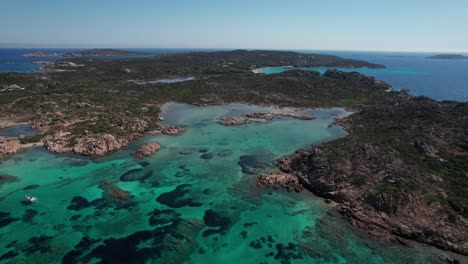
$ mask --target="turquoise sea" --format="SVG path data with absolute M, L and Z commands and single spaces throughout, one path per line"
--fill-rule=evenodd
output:
M 56 155 L 39 148 L 30 149 L 1 162 L 0 175 L 13 175 L 19 179 L 0 186 L 0 263 L 286 263 L 440 263 L 440 257 L 449 253 L 416 243 L 406 246 L 390 243 L 386 244 L 371 239 L 342 220 L 325 201 L 308 192 L 294 193 L 264 189 L 257 186 L 255 174 L 260 171 L 274 169 L 274 160 L 299 148 L 344 136 L 345 132 L 339 127 L 331 125 L 333 118 L 349 114 L 341 108 L 304 110 L 298 112 L 315 114 L 318 118 L 310 121 L 283 119 L 234 127 L 221 126 L 216 122 L 221 117 L 261 111 L 293 111 L 293 109 L 277 109 L 238 104 L 219 106 L 199 107 L 180 104 L 168 104 L 161 109 L 165 124 L 188 124 L 189 128 L 184 134 L 177 136 L 158 135 L 145 137 L 132 145 L 107 157 L 93 160 L 69 155 Z M 138 146 L 147 142 L 158 142 L 163 148 L 152 157 L 142 160 L 134 159 L 132 155 Z M 116 187 L 128 192 L 131 198 L 124 201 L 113 199 L 108 190 Z M 25 195 L 38 196 L 38 202 L 32 204 L 25 202 Z
M 436 54 L 434 53 L 385 52 L 349 51 L 320 51 L 300 50 L 300 52 L 308 53 L 329 54 L 351 59 L 362 60 L 387 66 L 383 69 L 369 69 L 365 68 L 355 69 L 337 68 L 343 71 L 356 71 L 368 75 L 373 76 L 380 80 L 384 80 L 398 90 L 404 88 L 410 89 L 410 94 L 426 96 L 436 100 L 468 101 L 468 77 L 466 73 L 468 70 L 468 59 L 454 60 L 427 59 L 427 57 Z M 277 73 L 292 69 L 279 67 L 265 69 L 266 74 Z M 304 70 L 316 70 L 323 73 L 327 68 L 301 68 Z

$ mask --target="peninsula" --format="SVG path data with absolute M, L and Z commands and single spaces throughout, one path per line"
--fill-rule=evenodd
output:
M 167 102 L 178 102 L 197 105 L 209 105 L 236 102 L 287 107 L 346 107 L 355 113 L 337 122 L 348 130 L 349 136 L 302 150 L 278 161 L 278 179 L 272 174 L 260 177 L 260 182 L 274 183 L 289 189 L 300 190 L 298 183 L 315 194 L 337 202 L 337 210 L 354 225 L 367 230 L 376 237 L 403 243 L 409 239 L 419 241 L 468 256 L 468 177 L 468 136 L 466 132 L 468 103 L 456 102 L 439 102 L 423 97 L 413 97 L 406 91 L 391 91 L 389 84 L 355 72 L 348 73 L 332 70 L 323 73 L 293 70 L 278 74 L 256 74 L 251 71 L 256 68 L 285 66 L 302 67 L 357 67 L 380 68 L 384 66 L 356 60 L 345 59 L 334 56 L 291 52 L 234 50 L 219 52 L 197 52 L 156 56 L 137 59 L 95 59 L 69 58 L 52 63 L 48 68 L 56 70 L 45 74 L 0 73 L 0 86 L 19 85 L 24 90 L 7 90 L 0 93 L 0 117 L 10 124 L 29 121 L 32 127 L 41 132 L 37 135 L 2 140 L 4 154 L 19 151 L 22 145 L 41 142 L 52 152 L 74 152 L 81 155 L 103 155 L 126 146 L 129 142 L 146 134 L 164 130 L 159 121 L 160 107 Z M 128 80 L 169 79 L 182 76 L 194 76 L 191 80 L 173 83 L 147 83 L 139 85 Z M 282 179 L 294 185 L 289 188 L 282 183 Z M 182 131 L 186 128 L 171 128 L 171 131 Z M 66 61 L 83 67 L 72 67 Z M 7 146 L 12 146 L 13 151 L 7 151 Z
M 468 59 L 468 56 L 466 56 L 458 54 L 439 54 L 441 55 L 437 55 L 426 57 L 429 59 L 448 59 L 452 60 L 463 59 Z

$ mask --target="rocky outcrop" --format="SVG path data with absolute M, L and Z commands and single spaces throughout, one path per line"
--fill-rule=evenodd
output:
M 49 151 L 59 153 L 66 153 L 71 152 L 85 156 L 102 156 L 107 154 L 107 153 L 121 149 L 127 145 L 130 139 L 126 138 L 118 139 L 112 135 L 108 134 L 89 136 L 85 135 L 75 136 L 68 132 L 59 132 L 52 135 L 47 136 L 43 139 L 44 145 Z
M 251 120 L 247 118 L 237 117 L 223 117 L 225 118 L 221 118 L 218 122 L 219 124 L 227 126 L 235 126 L 242 125 L 246 124 L 251 123 Z
M 161 128 L 161 133 L 167 135 L 177 135 L 183 133 L 187 128 L 187 126 L 165 126 Z
M 0 136 L 0 157 L 5 155 L 9 155 L 17 153 L 21 148 L 21 145 L 18 139 L 17 138 L 7 137 Z
M 287 118 L 291 118 L 303 120 L 312 120 L 316 118 L 312 115 L 308 114 L 280 113 L 268 112 L 257 112 L 255 113 L 251 113 L 245 114 L 245 117 L 230 116 L 221 118 L 218 122 L 219 124 L 227 126 L 233 126 L 242 125 L 255 122 L 259 122 L 263 120 L 270 121 L 276 118 L 280 118 L 284 117 Z
M 155 153 L 160 149 L 160 145 L 156 143 L 147 143 L 142 146 L 135 152 L 134 156 L 137 158 L 143 158 L 151 156 Z
M 313 120 L 315 117 L 312 115 L 308 114 L 304 114 L 284 113 L 264 112 L 258 112 L 254 113 L 249 113 L 245 115 L 247 118 L 260 119 L 271 120 L 275 118 L 279 118 L 284 117 L 297 119 L 304 120 Z
M 294 191 L 299 192 L 303 190 L 303 186 L 299 182 L 297 177 L 293 175 L 279 172 L 277 173 L 265 173 L 260 175 L 257 180 L 257 185 L 276 189 L 283 189 L 289 191 L 289 192 Z

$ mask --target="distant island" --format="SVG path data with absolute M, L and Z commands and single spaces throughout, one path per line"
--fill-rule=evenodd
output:
M 438 54 L 440 55 L 436 55 L 427 57 L 429 59 L 452 59 L 450 60 L 457 59 L 468 59 L 468 56 L 466 56 L 458 54 Z
M 109 49 L 90 49 L 88 50 L 78 51 L 74 52 L 62 53 L 51 53 L 41 52 L 27 53 L 22 55 L 25 57 L 37 58 L 50 57 L 90 57 L 123 56 L 130 56 L 147 55 L 148 53 L 128 51 L 123 50 Z

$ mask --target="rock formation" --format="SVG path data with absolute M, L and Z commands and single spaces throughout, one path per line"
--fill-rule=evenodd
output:
M 277 173 L 265 173 L 260 175 L 257 180 L 257 185 L 277 189 L 283 189 L 289 191 L 289 192 L 294 191 L 298 192 L 303 190 L 303 186 L 299 182 L 297 177 L 293 175 L 279 172 Z
M 258 112 L 252 113 L 245 114 L 245 117 L 230 116 L 221 118 L 218 122 L 219 124 L 227 126 L 233 126 L 242 125 L 250 123 L 257 122 L 264 120 L 270 121 L 276 118 L 282 118 L 282 117 L 298 119 L 303 120 L 312 120 L 315 118 L 313 115 L 307 114 L 282 113 L 267 112 Z
M 156 143 L 147 143 L 142 146 L 135 152 L 134 156 L 138 158 L 142 158 L 151 156 L 155 153 L 160 149 L 160 145 Z
M 72 152 L 84 156 L 102 156 L 112 151 L 116 151 L 128 145 L 129 139 L 125 138 L 119 139 L 115 138 L 113 135 L 107 134 L 91 136 L 83 135 L 74 137 L 70 132 L 60 132 L 47 136 L 43 139 L 44 145 L 49 151 L 60 153 Z
M 161 133 L 167 135 L 177 135 L 184 132 L 187 128 L 187 126 L 165 126 L 161 128 Z
M 5 155 L 14 154 L 18 152 L 21 148 L 21 145 L 18 139 L 17 138 L 7 137 L 0 136 L 0 157 Z

